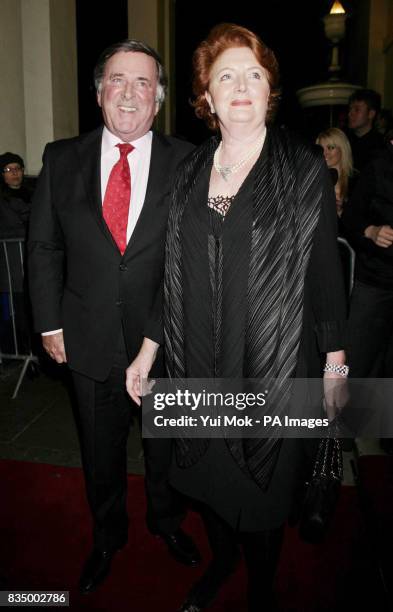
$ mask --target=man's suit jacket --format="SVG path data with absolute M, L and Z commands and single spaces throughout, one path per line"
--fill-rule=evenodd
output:
M 130 360 L 138 353 L 144 334 L 159 343 L 162 339 L 161 322 L 157 313 L 160 309 L 164 256 L 164 248 L 170 192 L 178 163 L 193 149 L 191 144 L 153 132 L 151 161 L 146 195 L 142 211 L 123 257 L 120 253 L 103 219 L 100 168 L 102 128 L 82 136 L 52 143 L 45 148 L 43 168 L 39 178 L 33 202 L 28 243 L 30 289 L 36 332 L 43 332 L 63 328 L 67 360 L 71 369 L 97 380 L 105 380 L 112 366 L 122 326 Z

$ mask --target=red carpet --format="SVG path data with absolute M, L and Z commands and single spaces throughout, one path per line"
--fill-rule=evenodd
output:
M 202 572 L 203 568 L 194 569 L 183 567 L 168 557 L 165 546 L 147 533 L 144 521 L 145 503 L 142 477 L 129 475 L 129 507 L 131 523 L 128 547 L 116 556 L 111 576 L 97 593 L 82 597 L 75 588 L 82 563 L 90 548 L 90 526 L 85 498 L 82 474 L 80 469 L 13 461 L 0 461 L 0 547 L 0 576 L 5 582 L 1 589 L 69 590 L 71 610 L 90 610 L 106 612 L 175 612 L 195 578 Z M 372 610 L 382 610 L 375 599 L 376 593 L 371 570 L 364 553 L 362 520 L 359 513 L 356 492 L 353 488 L 345 487 L 342 492 L 340 503 L 329 538 L 323 545 L 313 546 L 300 542 L 294 529 L 288 529 L 277 579 L 277 586 L 280 608 L 283 612 L 329 612 L 341 610 L 363 610 L 362 603 L 372 599 Z M 243 568 L 240 568 L 211 610 L 217 612 L 244 612 L 245 580 Z M 198 517 L 190 513 L 184 526 L 193 534 L 202 551 L 205 562 L 209 557 L 208 546 Z

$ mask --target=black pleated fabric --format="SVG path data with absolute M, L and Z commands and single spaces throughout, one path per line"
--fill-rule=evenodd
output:
M 272 389 L 274 399 L 284 410 L 291 393 L 291 377 L 295 375 L 302 323 L 304 282 L 315 228 L 317 224 L 326 176 L 321 155 L 315 149 L 294 143 L 284 131 L 270 128 L 267 137 L 267 155 L 261 156 L 253 169 L 251 254 L 249 262 L 245 333 L 244 376 L 250 378 L 277 378 L 281 381 Z M 181 225 L 183 216 L 200 174 L 210 164 L 219 140 L 213 138 L 200 148 L 187 160 L 179 174 L 170 211 L 166 255 L 165 294 L 165 318 L 166 361 L 169 376 L 182 379 L 187 375 L 184 344 L 185 333 L 184 326 Z M 251 475 L 264 491 L 268 487 L 280 449 L 279 439 L 226 440 L 229 449 L 241 469 Z M 179 465 L 187 466 L 196 462 L 206 450 L 208 444 L 198 440 L 182 440 L 178 442 L 177 455 Z M 213 238 L 209 244 L 211 258 L 220 259 L 220 242 Z M 220 285 L 215 278 L 215 303 L 220 314 Z M 214 341 L 221 342 L 223 338 L 216 335 Z M 216 375 L 220 373 L 219 367 L 213 371 Z M 221 349 L 217 343 L 218 356 Z
M 247 352 L 245 360 L 247 366 L 246 377 L 276 379 L 276 385 L 269 390 L 269 402 L 284 411 L 291 394 L 291 378 L 295 374 L 302 322 L 304 282 L 314 231 L 316 227 L 321 203 L 322 183 L 315 180 L 318 175 L 318 165 L 310 152 L 303 151 L 302 167 L 308 170 L 299 182 L 298 171 L 287 142 L 283 147 L 277 146 L 280 142 L 272 137 L 265 177 L 261 176 L 255 181 L 253 225 L 248 297 Z M 248 468 L 263 490 L 268 486 L 282 441 L 274 438 L 248 439 L 244 445 L 244 457 Z
M 213 319 L 212 323 L 213 351 L 213 373 L 215 378 L 220 378 L 222 374 L 220 370 L 220 361 L 222 342 L 222 310 L 223 306 L 222 302 L 223 292 L 223 253 L 221 237 L 217 237 L 211 234 L 208 237 L 209 276 L 212 296 Z

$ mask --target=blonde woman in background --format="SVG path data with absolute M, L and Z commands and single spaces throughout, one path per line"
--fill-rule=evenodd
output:
M 337 170 L 338 176 L 335 186 L 337 215 L 341 217 L 345 203 L 348 200 L 350 179 L 353 175 L 353 160 L 351 148 L 348 138 L 343 131 L 337 128 L 329 128 L 319 134 L 316 141 L 323 149 L 324 155 L 328 168 Z

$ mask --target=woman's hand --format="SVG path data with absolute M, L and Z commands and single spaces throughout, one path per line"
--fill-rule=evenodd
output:
M 323 399 L 324 408 L 328 417 L 329 421 L 332 421 L 348 403 L 349 397 L 347 378 L 337 373 L 331 372 L 324 372 L 323 380 L 324 392 L 324 401 Z M 327 353 L 325 362 L 340 365 L 345 365 L 345 351 L 337 351 L 333 352 Z
M 144 338 L 141 348 L 137 356 L 126 370 L 126 384 L 127 392 L 135 403 L 139 406 L 142 404 L 140 398 L 143 394 L 142 381 L 147 379 L 150 371 L 154 363 L 159 345 L 155 342 L 147 338 Z

